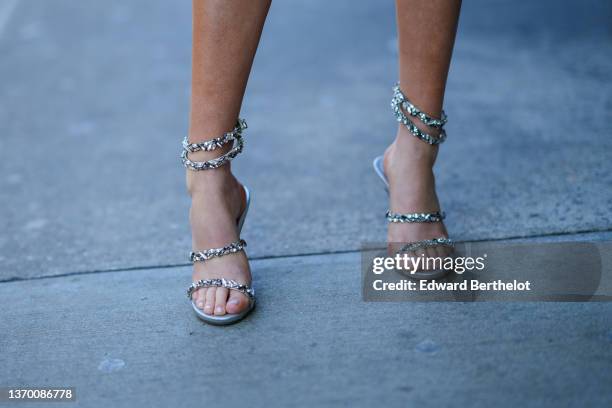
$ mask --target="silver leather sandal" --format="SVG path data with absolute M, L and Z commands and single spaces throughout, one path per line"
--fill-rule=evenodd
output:
M 187 289 L 187 296 L 191 302 L 192 308 L 198 317 L 207 323 L 215 325 L 225 325 L 235 323 L 242 319 L 252 311 L 255 306 L 255 291 L 251 286 L 232 280 L 222 278 L 218 279 L 204 279 L 193 282 Z M 184 166 L 189 170 L 196 171 L 215 169 L 227 163 L 243 151 L 244 143 L 242 137 L 242 131 L 248 127 L 244 119 L 238 119 L 237 123 L 233 130 L 217 138 L 199 143 L 189 143 L 188 138 L 184 137 L 181 158 Z M 240 292 L 247 296 L 249 304 L 245 310 L 238 314 L 208 315 L 198 308 L 192 298 L 193 293 L 199 289 L 207 287 L 222 287 Z M 192 263 L 199 262 L 205 262 L 211 258 L 223 256 L 241 251 L 246 247 L 246 241 L 240 239 L 220 248 L 207 249 L 190 252 L 189 258 Z M 188 153 L 200 151 L 212 151 L 228 143 L 234 143 L 231 150 L 217 158 L 202 162 L 191 161 L 188 157 Z M 237 221 L 238 236 L 240 234 L 250 205 L 251 195 L 247 187 L 243 186 L 246 196 L 246 205 L 245 209 Z
M 444 142 L 447 134 L 443 128 L 447 121 L 447 117 L 444 111 L 441 112 L 441 118 L 432 117 L 423 112 L 408 100 L 402 92 L 398 83 L 393 89 L 393 95 L 391 106 L 398 122 L 402 123 L 412 135 L 431 145 L 437 145 Z M 442 222 L 445 217 L 445 213 L 441 211 L 426 213 L 396 213 L 390 210 L 385 214 L 388 222 L 410 223 L 437 222 Z M 454 244 L 451 239 L 443 237 L 432 238 L 405 244 L 398 252 L 409 252 L 432 247 L 443 246 L 454 248 Z M 419 270 L 413 273 L 406 275 L 416 279 L 437 279 L 447 274 L 448 270 L 442 269 L 440 270 Z M 385 189 L 389 194 L 389 184 L 384 172 L 383 161 L 383 156 L 379 156 L 374 159 L 373 164 L 374 169 L 385 185 Z M 405 112 L 411 116 L 420 120 L 424 125 L 441 130 L 438 136 L 431 135 L 419 129 Z

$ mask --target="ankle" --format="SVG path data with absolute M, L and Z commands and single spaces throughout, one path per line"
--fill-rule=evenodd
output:
M 186 180 L 187 190 L 191 196 L 202 194 L 209 194 L 213 192 L 229 193 L 238 188 L 239 183 L 231 171 L 231 166 L 229 162 L 227 164 L 215 169 L 211 169 L 202 171 L 196 171 L 186 170 Z
M 394 141 L 389 148 L 389 160 L 392 162 L 403 162 L 415 164 L 415 165 L 433 167 L 438 153 L 438 145 L 430 145 L 424 142 L 413 135 L 403 126 L 400 126 L 398 130 Z

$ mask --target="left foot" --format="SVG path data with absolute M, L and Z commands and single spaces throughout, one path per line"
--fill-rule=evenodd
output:
M 427 213 L 441 211 L 435 188 L 435 181 L 433 169 L 439 147 L 430 145 L 413 136 L 404 126 L 400 124 L 395 140 L 387 149 L 384 155 L 383 168 L 389 184 L 390 210 L 396 213 Z M 443 222 L 409 223 L 389 222 L 387 240 L 391 250 L 397 250 L 408 243 L 442 237 L 447 238 L 448 234 Z M 427 257 L 445 257 L 451 254 L 452 248 L 445 246 L 437 246 L 415 251 L 416 256 L 423 254 Z M 435 134 L 435 130 L 420 124 L 424 131 Z

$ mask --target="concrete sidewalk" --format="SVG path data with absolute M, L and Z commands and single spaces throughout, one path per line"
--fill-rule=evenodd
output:
M 252 262 L 259 302 L 254 314 L 238 325 L 222 328 L 205 325 L 195 318 L 183 293 L 190 271 L 188 267 L 114 272 L 0 284 L 0 296 L 8 307 L 0 326 L 3 360 L 0 384 L 53 384 L 75 386 L 80 406 L 159 407 L 186 405 L 267 407 L 272 406 L 484 406 L 608 406 L 612 400 L 610 361 L 612 357 L 612 303 L 365 303 L 360 299 L 359 254 L 346 254 L 273 259 Z
M 393 137 L 396 124 L 388 106 L 396 74 L 397 55 L 393 4 L 370 1 L 281 1 L 272 6 L 247 91 L 242 114 L 249 121 L 245 152 L 235 163 L 236 172 L 255 194 L 245 229 L 258 293 L 258 309 L 245 322 L 229 328 L 208 327 L 195 319 L 183 294 L 190 275 L 185 256 L 190 247 L 184 175 L 178 156 L 187 121 L 190 66 L 190 6 L 188 2 L 143 1 L 78 2 L 73 0 L 30 2 L 19 0 L 0 3 L 0 295 L 4 310 L 0 316 L 0 386 L 76 386 L 80 406 L 163 406 L 207 404 L 230 406 L 493 406 L 609 406 L 612 401 L 612 306 L 608 303 L 434 303 L 365 303 L 361 301 L 358 250 L 363 242 L 384 241 L 386 196 L 370 165 Z M 604 0 L 516 2 L 473 0 L 464 4 L 446 99 L 449 138 L 441 150 L 437 170 L 439 191 L 453 237 L 462 241 L 511 239 L 611 241 L 612 237 L 612 123 L 612 37 L 609 27 L 612 5 Z

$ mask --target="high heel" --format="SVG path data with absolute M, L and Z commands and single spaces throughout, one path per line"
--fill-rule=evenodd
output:
M 223 278 L 204 279 L 193 282 L 187 289 L 187 296 L 190 300 L 193 310 L 199 318 L 207 323 L 215 325 L 225 325 L 237 322 L 247 316 L 255 306 L 255 290 L 249 285 L 240 283 L 236 281 Z M 221 136 L 211 140 L 199 143 L 189 143 L 187 136 L 183 141 L 183 149 L 181 157 L 184 166 L 189 170 L 196 171 L 215 169 L 227 163 L 241 153 L 244 145 L 242 138 L 242 131 L 248 127 L 243 119 L 239 119 L 233 130 Z M 236 314 L 214 315 L 208 315 L 198 308 L 192 298 L 193 293 L 199 289 L 208 287 L 222 287 L 240 292 L 247 296 L 250 305 L 241 312 Z M 223 256 L 241 251 L 246 247 L 246 241 L 240 239 L 220 248 L 205 249 L 191 252 L 189 258 L 192 263 L 199 262 L 205 262 L 211 258 Z M 231 150 L 217 158 L 202 162 L 191 161 L 188 157 L 188 153 L 200 151 L 212 151 L 230 142 L 234 142 Z M 237 228 L 239 236 L 247 215 L 251 199 L 251 193 L 247 187 L 243 186 L 246 197 L 246 205 L 244 210 L 237 221 Z
M 402 123 L 412 135 L 431 145 L 437 145 L 444 142 L 447 134 L 443 128 L 447 121 L 447 117 L 444 111 L 441 112 L 441 118 L 432 117 L 423 112 L 408 100 L 401 91 L 399 84 L 393 88 L 394 93 L 391 103 L 392 108 L 398 122 Z M 390 210 L 386 214 L 387 222 L 411 223 L 442 222 L 445 217 L 445 213 L 440 211 L 421 213 L 397 213 Z M 399 252 L 408 252 L 420 249 L 442 246 L 454 248 L 454 242 L 449 238 L 441 237 L 407 243 L 402 246 Z M 441 269 L 437 270 L 423 270 L 413 271 L 407 276 L 417 279 L 437 279 L 447 274 L 448 270 Z M 385 189 L 389 195 L 389 184 L 383 168 L 383 156 L 377 156 L 372 163 L 376 173 L 384 183 Z M 419 129 L 405 112 L 411 116 L 420 120 L 423 124 L 439 130 L 439 136 L 434 136 Z

